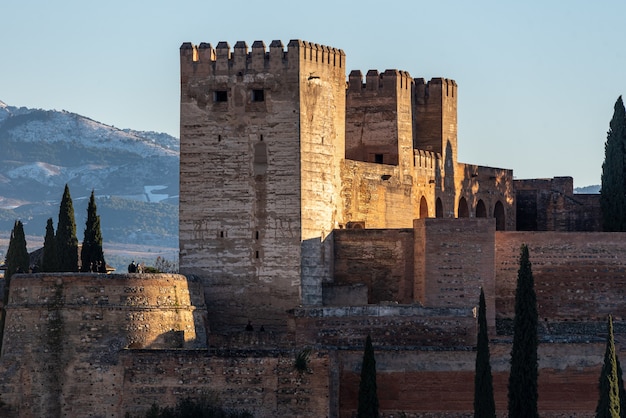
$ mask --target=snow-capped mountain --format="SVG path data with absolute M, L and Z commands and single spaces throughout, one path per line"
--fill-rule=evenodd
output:
M 160 194 L 176 198 L 178 194 L 178 170 L 179 144 L 177 139 L 166 134 L 119 129 L 71 112 L 12 107 L 0 101 L 0 208 L 14 208 L 22 204 L 58 199 L 59 190 L 67 183 L 74 194 L 87 196 L 93 188 L 99 194 L 126 196 L 134 196 L 138 199 L 149 200 L 151 196 L 145 192 L 160 185 Z

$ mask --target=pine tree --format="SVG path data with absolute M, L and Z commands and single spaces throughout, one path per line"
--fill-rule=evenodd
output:
M 615 231 L 626 231 L 626 112 L 621 95 L 614 104 L 614 112 L 607 135 L 605 146 L 605 159 L 602 166 L 600 201 L 602 213 L 602 222 L 603 230 L 608 232 Z
M 58 263 L 59 271 L 66 272 L 74 272 L 78 271 L 78 241 L 76 235 L 76 230 L 73 205 L 68 185 L 66 184 L 59 211 L 59 215 L 56 236 L 56 246 L 58 258 Z
M 494 395 L 493 397 L 493 383 L 490 362 L 489 340 L 487 328 L 486 311 L 486 304 L 483 290 L 481 287 L 478 315 L 478 325 L 479 327 L 477 339 L 477 348 L 475 368 L 474 410 L 474 418 L 496 418 Z
M 29 256 L 22 222 L 18 220 L 14 224 L 11 234 L 6 256 L 6 265 L 7 269 L 4 276 L 9 279 L 14 273 L 27 273 L 29 269 Z
M 514 334 L 511 355 L 511 365 L 508 390 L 508 406 L 509 418 L 538 418 L 538 389 L 537 385 L 538 373 L 538 359 L 537 355 L 538 341 L 537 329 L 538 323 L 537 305 L 528 247 L 522 244 L 520 257 L 515 302 Z
M 82 246 L 81 254 L 82 272 L 97 272 L 106 273 L 106 264 L 104 258 L 102 244 L 102 239 L 100 223 L 100 218 L 97 214 L 97 209 L 95 200 L 94 191 L 92 190 L 88 206 L 86 226 L 84 233 L 84 238 Z
M 45 239 L 44 240 L 43 253 L 41 271 L 46 272 L 54 272 L 58 271 L 58 260 L 56 248 L 55 236 L 52 217 L 47 220 Z
M 358 398 L 358 418 L 379 418 L 379 404 L 377 395 L 376 372 L 376 364 L 375 357 L 370 335 L 367 335 L 362 364 Z
M 599 385 L 599 398 L 596 410 L 596 418 L 620 418 L 620 395 L 617 360 L 614 341 L 613 325 L 611 315 L 608 318 L 608 333 L 604 361 L 600 376 Z

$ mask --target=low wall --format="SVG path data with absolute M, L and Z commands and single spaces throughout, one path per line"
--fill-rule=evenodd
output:
M 609 313 L 617 320 L 626 319 L 626 233 L 603 233 L 591 232 L 573 233 L 551 232 L 496 232 L 496 315 L 500 318 L 512 318 L 514 314 L 515 292 L 519 262 L 520 248 L 522 244 L 528 245 L 537 298 L 539 316 L 542 322 L 561 321 L 604 321 Z
M 420 348 L 435 348 L 451 350 L 460 347 L 474 346 L 476 339 L 476 320 L 471 309 L 450 309 L 442 308 L 430 309 L 417 306 L 387 305 L 369 305 L 357 307 L 300 308 L 293 310 L 297 345 L 304 346 L 314 346 L 332 349 L 351 349 L 362 347 L 368 334 L 382 346 L 405 349 L 409 347 Z

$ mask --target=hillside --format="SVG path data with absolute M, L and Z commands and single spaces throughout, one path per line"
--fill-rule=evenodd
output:
M 0 231 L 0 259 L 4 255 L 13 223 L 17 218 L 23 221 L 26 233 L 33 242 L 43 238 L 47 218 L 51 217 L 56 225 L 60 200 L 65 183 L 69 185 L 74 204 L 78 239 L 81 241 L 85 223 L 87 201 L 92 188 L 96 193 L 107 261 L 120 270 L 139 254 L 150 265 L 159 254 L 169 259 L 176 257 L 178 244 L 178 186 L 179 143 L 177 139 L 167 134 L 118 129 L 77 114 L 64 111 L 18 108 L 0 102 Z M 40 244 L 29 242 L 29 247 Z M 137 247 L 148 253 L 137 252 Z

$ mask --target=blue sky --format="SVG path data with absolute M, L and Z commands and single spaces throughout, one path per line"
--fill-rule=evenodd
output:
M 293 1 L 165 1 L 111 0 L 95 2 L 72 0 L 19 0 L 0 3 L 0 99 L 10 105 L 73 111 L 116 127 L 160 131 L 178 136 L 179 110 L 179 46 L 184 42 L 216 42 L 262 41 L 301 39 L 343 49 L 347 56 L 347 70 L 398 69 L 407 71 L 414 77 L 445 77 L 455 79 L 459 86 L 459 159 L 463 162 L 514 169 L 516 178 L 572 176 L 576 186 L 599 184 L 606 134 L 617 96 L 626 94 L 626 3 L 622 0 L 596 1 L 436 1 L 426 2 L 415 0 L 343 2 L 339 0 Z

